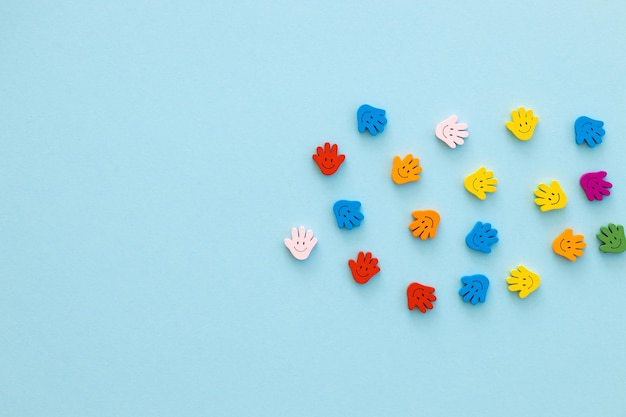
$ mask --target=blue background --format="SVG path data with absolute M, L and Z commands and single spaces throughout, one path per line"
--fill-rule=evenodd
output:
M 369 416 L 392 415 L 469 416 L 622 416 L 626 407 L 626 324 L 624 310 L 626 254 L 601 254 L 595 234 L 601 224 L 626 222 L 626 166 L 624 162 L 626 2 L 485 1 L 477 2 L 432 1 L 257 2 L 149 1 L 65 2 L 3 1 L 0 5 L 0 414 L 4 416 Z M 575 264 L 553 254 L 551 241 L 567 226 L 585 235 L 588 249 Z M 499 181 L 497 192 L 480 202 L 462 188 L 463 178 L 483 164 L 494 171 Z M 541 274 L 542 287 L 523 301 L 507 290 L 505 278 L 520 263 Z M 452 151 L 434 137 L 435 125 L 453 113 L 470 126 L 467 144 Z M 463 238 L 477 220 L 491 221 L 501 238 L 489 256 L 467 249 Z M 594 149 L 574 144 L 573 123 L 582 114 L 605 121 L 605 143 Z M 312 228 L 320 241 L 307 261 L 296 261 L 282 244 L 293 226 Z M 533 203 L 533 189 L 555 178 L 570 198 L 566 209 L 543 213 Z M 512 108 L 529 107 L 541 118 L 532 140 L 518 141 L 504 128 Z M 356 110 L 364 102 L 387 110 L 389 124 L 377 138 L 356 132 Z M 414 240 L 406 227 L 416 209 L 437 209 L 442 219 L 436 240 Z M 601 202 L 588 202 L 578 184 L 581 173 L 603 169 L 614 184 L 611 197 Z M 363 287 L 353 282 L 346 262 L 363 249 L 379 257 L 382 272 Z M 421 159 L 421 181 L 397 187 L 390 179 L 391 158 L 411 152 Z M 492 282 L 485 305 L 464 304 L 457 293 L 462 275 L 484 273 Z M 322 176 L 310 156 L 324 141 L 338 143 L 347 160 L 334 177 Z M 349 233 L 335 225 L 331 206 L 338 199 L 361 200 L 366 221 Z M 406 285 L 414 280 L 437 287 L 435 309 L 424 315 L 406 308 Z

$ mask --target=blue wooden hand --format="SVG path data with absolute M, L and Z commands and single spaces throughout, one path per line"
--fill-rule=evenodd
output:
M 361 202 L 357 201 L 339 200 L 334 204 L 333 209 L 337 222 L 339 228 L 345 227 L 346 229 L 350 230 L 354 227 L 360 226 L 361 222 L 364 218 L 364 215 L 360 212 Z
M 594 147 L 602 142 L 602 138 L 606 132 L 603 128 L 603 121 L 595 120 L 585 116 L 580 116 L 575 122 L 575 133 L 576 143 L 580 145 L 586 142 L 589 147 Z
M 498 242 L 497 229 L 491 227 L 491 223 L 483 223 L 478 221 L 466 237 L 466 245 L 472 249 L 486 253 L 491 253 L 491 245 Z
M 481 274 L 475 274 L 477 275 L 465 276 L 460 279 L 463 285 L 459 291 L 459 295 L 463 297 L 463 302 L 469 302 L 473 305 L 475 305 L 479 302 L 484 303 L 486 299 L 486 295 L 489 285 L 489 279 L 485 276 Z
M 360 106 L 357 112 L 358 132 L 364 132 L 366 128 L 372 136 L 376 136 L 378 133 L 382 133 L 387 122 L 385 115 L 385 110 L 376 108 L 365 104 Z

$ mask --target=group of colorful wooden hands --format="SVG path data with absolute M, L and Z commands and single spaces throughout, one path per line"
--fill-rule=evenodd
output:
M 422 240 L 435 238 L 441 216 L 434 209 L 412 211 L 413 220 L 407 225 L 413 236 Z M 566 228 L 552 243 L 553 252 L 572 262 L 582 255 L 586 245 L 583 234 L 575 234 L 571 228 Z M 548 184 L 539 184 L 535 192 L 535 203 L 542 212 L 561 209 L 567 205 L 567 197 L 557 180 Z M 419 181 L 422 170 L 419 158 L 407 153 L 403 158 L 395 156 L 392 163 L 391 180 L 398 185 Z M 575 140 L 578 145 L 586 144 L 592 148 L 600 144 L 605 133 L 602 122 L 582 115 L 574 122 Z M 488 194 L 496 191 L 497 180 L 492 172 L 481 166 L 465 178 L 464 185 L 466 190 L 480 200 L 485 200 Z M 466 236 L 466 244 L 470 249 L 490 254 L 492 245 L 498 242 L 498 231 L 487 222 L 478 221 Z M 466 123 L 457 123 L 458 117 L 454 114 L 437 125 L 435 132 L 436 137 L 452 149 L 462 145 L 469 135 Z M 540 286 L 540 275 L 519 264 L 506 279 L 510 291 L 517 292 L 520 298 L 525 298 Z M 531 139 L 538 121 L 532 110 L 521 107 L 511 112 L 511 121 L 506 122 L 507 129 L 518 139 L 524 141 Z M 589 201 L 601 201 L 611 193 L 612 184 L 605 179 L 607 173 L 603 171 L 585 173 L 580 178 L 579 183 Z M 335 174 L 345 160 L 345 155 L 339 153 L 338 145 L 326 142 L 323 147 L 319 145 L 312 157 L 323 175 L 329 176 Z M 339 200 L 332 207 L 338 227 L 350 230 L 361 225 L 364 218 L 359 201 Z M 317 243 L 312 231 L 301 226 L 292 230 L 292 237 L 284 239 L 285 245 L 297 260 L 306 260 Z M 484 274 L 461 277 L 460 295 L 464 301 L 475 305 L 486 301 L 489 280 Z M 383 132 L 386 124 L 385 110 L 363 104 L 357 111 L 357 125 L 360 133 L 367 131 L 373 136 Z M 623 226 L 610 223 L 606 226 L 602 226 L 596 236 L 601 242 L 599 250 L 606 253 L 620 253 L 626 251 L 626 239 Z M 348 265 L 355 283 L 365 284 L 381 270 L 371 252 L 361 252 L 353 259 L 348 260 Z M 434 287 L 415 282 L 407 286 L 408 309 L 412 310 L 416 308 L 423 313 L 433 308 L 436 300 Z

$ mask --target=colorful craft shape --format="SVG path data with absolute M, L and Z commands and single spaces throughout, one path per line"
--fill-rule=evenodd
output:
M 453 115 L 441 122 L 436 126 L 435 133 L 436 137 L 445 143 L 449 147 L 454 149 L 458 145 L 464 145 L 464 138 L 468 138 L 469 134 L 466 130 L 467 128 L 467 123 L 457 123 L 458 116 Z
M 493 228 L 490 223 L 483 223 L 478 221 L 467 235 L 465 240 L 468 247 L 474 250 L 486 253 L 491 253 L 491 245 L 495 244 L 499 240 L 497 236 L 497 229 Z
M 424 240 L 431 238 L 435 238 L 440 219 L 439 214 L 433 210 L 419 210 L 417 211 L 413 211 L 412 215 L 415 220 L 410 223 L 408 227 L 411 230 L 414 237 L 418 237 Z
M 372 136 L 375 136 L 379 133 L 383 133 L 387 120 L 385 116 L 385 110 L 377 108 L 376 108 L 366 104 L 360 106 L 357 112 L 357 120 L 359 132 L 363 132 L 367 129 Z
M 329 176 L 335 173 L 339 168 L 345 159 L 345 155 L 341 154 L 338 154 L 338 145 L 326 142 L 323 148 L 318 145 L 316 154 L 312 154 L 312 158 L 318 166 L 322 174 Z
M 607 174 L 605 171 L 598 171 L 596 172 L 589 172 L 582 175 L 580 179 L 580 184 L 586 195 L 589 201 L 597 200 L 600 201 L 606 196 L 611 194 L 609 188 L 612 188 L 612 184 L 604 179 Z
M 380 272 L 380 268 L 378 266 L 378 259 L 372 256 L 371 252 L 364 253 L 362 251 L 358 253 L 356 261 L 351 259 L 348 262 L 354 281 L 360 284 L 365 284 L 375 275 Z
M 575 140 L 578 145 L 585 143 L 592 148 L 602 143 L 603 136 L 605 135 L 605 131 L 603 127 L 604 123 L 601 121 L 592 119 L 586 116 L 582 116 L 577 118 L 574 125 L 575 131 Z
M 346 229 L 350 230 L 354 227 L 359 227 L 364 217 L 360 210 L 362 204 L 358 201 L 339 200 L 334 204 L 333 209 L 337 222 L 339 228 L 345 227 Z
M 466 190 L 476 197 L 482 200 L 486 200 L 486 193 L 491 193 L 496 191 L 497 179 L 493 177 L 494 173 L 491 171 L 487 171 L 485 167 L 480 167 L 479 169 L 466 177 L 464 183 Z
M 398 156 L 394 156 L 391 172 L 392 179 L 395 183 L 400 185 L 405 183 L 418 181 L 420 178 L 419 174 L 422 172 L 422 168 L 419 164 L 419 158 L 413 158 L 413 155 L 409 153 L 402 159 Z
M 479 274 L 468 276 L 464 276 L 460 279 L 463 285 L 459 290 L 459 294 L 463 299 L 464 302 L 469 302 L 473 305 L 475 305 L 479 302 L 484 303 L 486 300 L 487 291 L 489 287 L 489 279 L 485 275 Z
M 555 253 L 567 259 L 572 262 L 576 261 L 578 257 L 583 256 L 583 250 L 586 246 L 583 235 L 573 235 L 573 231 L 571 228 L 567 228 L 558 236 L 554 240 L 552 244 L 552 248 Z
M 525 298 L 540 286 L 540 276 L 521 265 L 518 268 L 510 271 L 510 275 L 507 279 L 508 287 L 509 291 L 514 292 L 518 292 L 518 296 L 521 298 Z
M 314 248 L 318 241 L 313 235 L 313 231 L 309 229 L 309 230 L 305 232 L 305 227 L 300 225 L 299 229 L 292 228 L 292 239 L 285 238 L 284 243 L 292 255 L 299 260 L 304 260 L 308 258 L 313 248 Z
M 549 186 L 543 183 L 538 185 L 538 189 L 534 191 L 536 197 L 534 201 L 537 206 L 539 207 L 542 212 L 565 208 L 567 202 L 567 198 L 558 181 L 552 180 Z
M 433 304 L 437 299 L 434 294 L 435 288 L 423 285 L 414 281 L 413 283 L 409 284 L 407 288 L 407 293 L 408 309 L 412 310 L 417 307 L 421 313 L 425 313 L 434 307 Z
M 626 239 L 623 226 L 609 223 L 607 227 L 603 226 L 600 228 L 600 232 L 596 236 L 602 243 L 599 248 L 603 253 L 620 253 L 626 251 Z
M 523 107 L 520 107 L 516 110 L 512 110 L 511 115 L 512 121 L 506 122 L 506 126 L 517 139 L 525 141 L 530 139 L 533 135 L 535 127 L 538 122 L 539 118 L 533 115 L 533 110 L 527 110 Z

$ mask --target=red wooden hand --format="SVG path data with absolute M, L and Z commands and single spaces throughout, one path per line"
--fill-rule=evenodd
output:
M 410 284 L 407 289 L 408 309 L 413 310 L 416 306 L 421 313 L 426 313 L 427 309 L 433 309 L 433 302 L 436 301 L 436 297 L 434 294 L 435 288 L 427 286 L 415 282 Z
M 345 155 L 341 154 L 338 154 L 338 148 L 337 144 L 330 145 L 327 141 L 322 149 L 321 145 L 317 147 L 317 153 L 312 155 L 313 160 L 314 160 L 323 174 L 328 176 L 334 174 L 339 168 L 345 159 Z
M 376 274 L 381 271 L 377 264 L 379 259 L 372 257 L 371 251 L 366 253 L 360 251 L 356 261 L 349 259 L 348 263 L 355 281 L 360 284 L 365 284 Z

